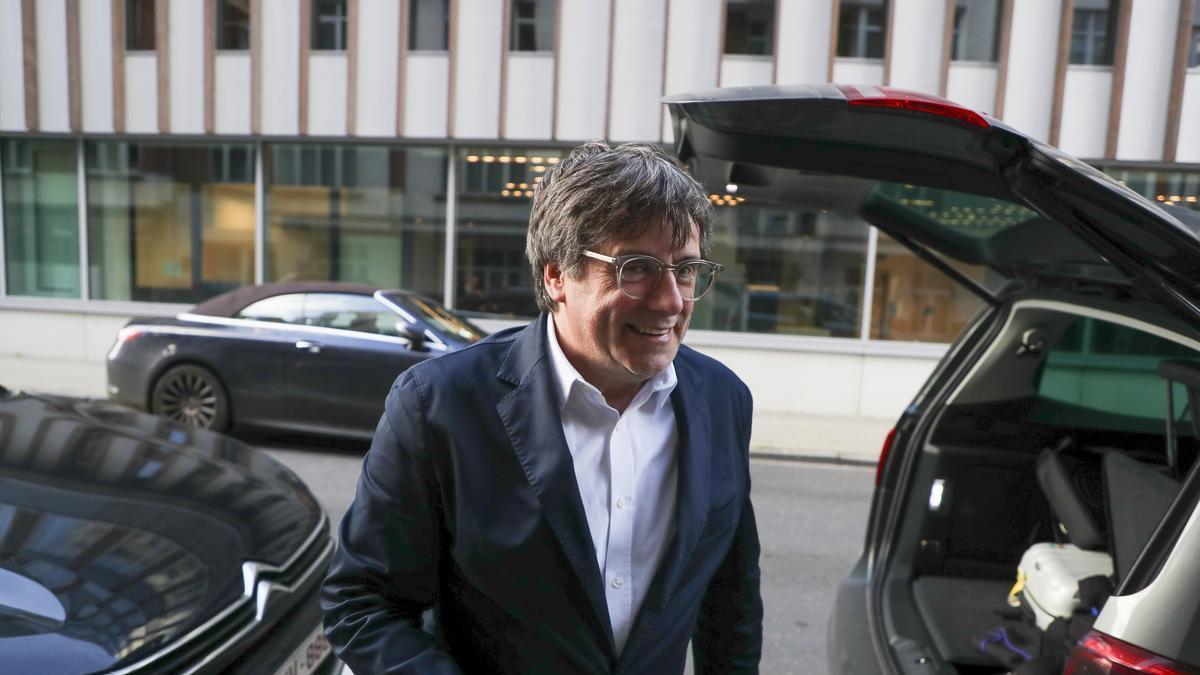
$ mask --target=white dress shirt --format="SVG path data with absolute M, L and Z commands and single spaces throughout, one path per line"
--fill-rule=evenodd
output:
M 674 364 L 644 383 L 622 414 L 608 405 L 600 391 L 582 378 L 560 349 L 552 315 L 547 323 L 550 360 L 557 381 L 562 424 L 606 592 L 607 604 L 618 655 L 623 650 L 633 623 L 675 529 L 677 484 L 677 431 L 673 409 L 669 399 L 677 381 Z

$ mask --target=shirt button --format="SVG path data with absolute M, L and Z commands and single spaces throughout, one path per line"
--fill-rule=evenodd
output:
M 626 497 L 622 497 L 618 499 L 617 504 L 618 509 L 623 509 L 631 503 L 631 498 Z
M 623 579 L 619 577 L 615 577 L 612 581 L 612 587 L 619 589 L 623 587 L 624 583 Z

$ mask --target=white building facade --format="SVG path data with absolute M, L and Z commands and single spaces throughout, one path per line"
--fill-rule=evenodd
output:
M 0 384 L 103 397 L 105 353 L 121 324 L 132 315 L 169 314 L 240 285 L 287 279 L 345 280 L 418 290 L 460 309 L 481 313 L 487 328 L 522 320 L 533 311 L 523 236 L 533 188 L 546 169 L 584 139 L 672 143 L 663 95 L 726 86 L 836 81 L 891 86 L 939 95 L 983 111 L 1093 163 L 1151 198 L 1200 207 L 1200 0 L 0 0 Z M 974 297 L 864 222 L 724 198 L 725 186 L 707 186 L 719 211 L 712 258 L 727 265 L 718 287 L 697 306 L 689 344 L 726 362 L 748 382 L 756 398 L 755 447 L 766 452 L 870 457 L 954 336 L 978 308 Z M 963 269 L 982 281 L 987 271 Z

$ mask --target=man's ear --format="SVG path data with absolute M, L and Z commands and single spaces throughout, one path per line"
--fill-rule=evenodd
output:
M 566 275 L 565 271 L 557 263 L 549 262 L 544 265 L 543 272 L 543 283 L 546 290 L 551 299 L 557 303 L 565 302 L 566 298 L 564 283 Z

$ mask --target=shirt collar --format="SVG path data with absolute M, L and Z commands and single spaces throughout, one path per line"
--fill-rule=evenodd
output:
M 581 392 L 593 391 L 598 402 L 604 400 L 598 389 L 584 379 L 566 357 L 558 341 L 554 324 L 554 315 L 549 313 L 547 323 L 548 342 L 550 359 L 555 379 L 560 413 L 566 406 L 573 389 L 579 387 Z M 650 378 L 639 390 L 629 406 L 635 408 L 645 403 L 648 398 L 655 397 L 654 408 L 658 409 L 666 402 L 677 383 L 677 378 L 674 364 L 670 363 L 667 368 Z

